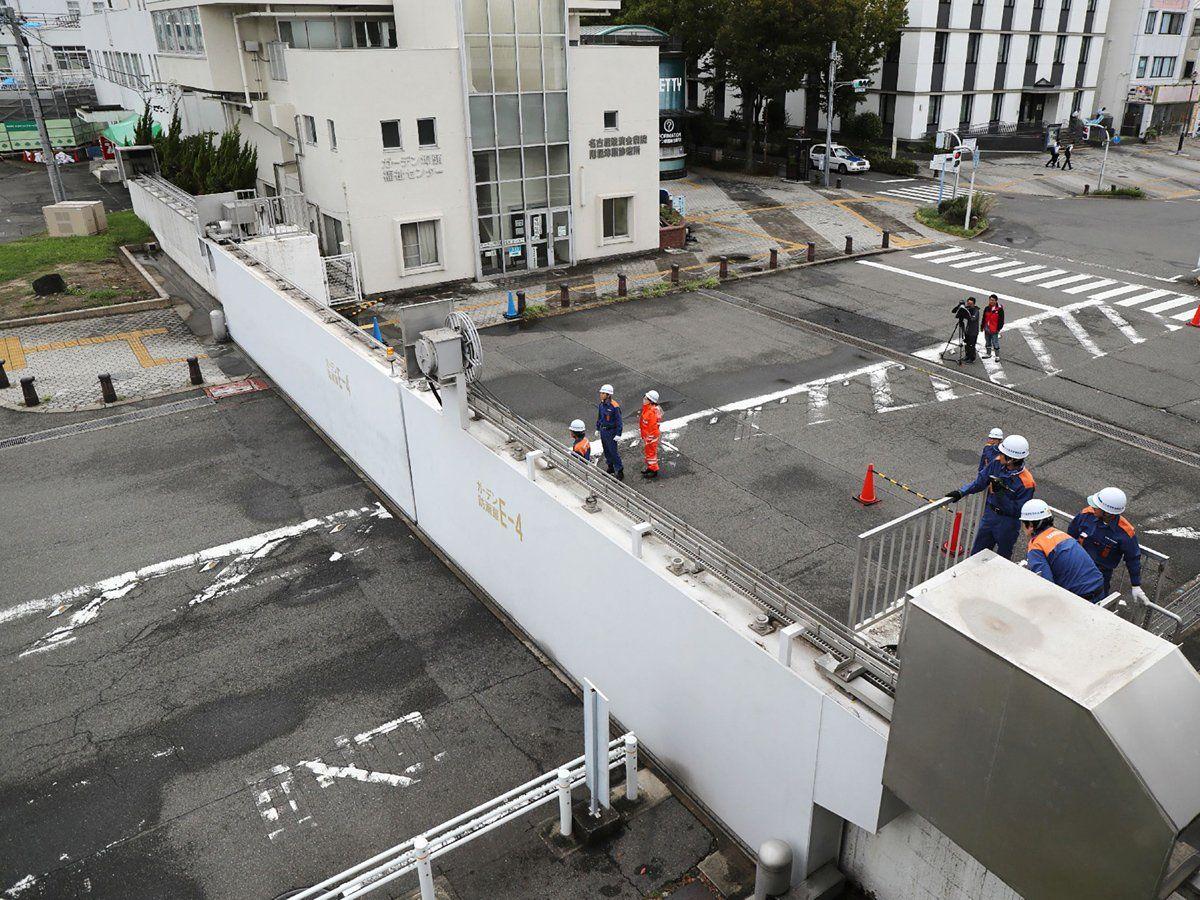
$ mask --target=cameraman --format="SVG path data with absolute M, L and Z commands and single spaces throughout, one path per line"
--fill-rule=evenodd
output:
M 977 344 L 980 325 L 980 312 L 974 297 L 968 297 L 965 302 L 959 302 L 952 310 L 957 319 L 964 344 L 964 361 L 969 362 L 976 362 Z

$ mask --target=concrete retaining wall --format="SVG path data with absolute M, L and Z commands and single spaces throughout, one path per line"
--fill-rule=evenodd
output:
M 207 291 L 215 296 L 218 292 L 207 250 L 208 243 L 197 233 L 195 221 L 182 214 L 150 193 L 136 181 L 132 180 L 127 183 L 134 211 L 152 230 L 160 246 L 188 275 Z

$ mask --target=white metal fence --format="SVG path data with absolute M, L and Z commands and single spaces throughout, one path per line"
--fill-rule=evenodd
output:
M 361 297 L 361 291 L 355 256 L 351 253 L 325 257 L 323 259 L 325 278 L 329 303 L 334 304 L 342 302 L 358 301 Z

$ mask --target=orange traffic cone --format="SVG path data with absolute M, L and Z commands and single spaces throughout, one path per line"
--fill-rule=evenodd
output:
M 1198 305 L 1194 315 L 1188 324 L 1195 327 L 1200 327 L 1200 305 Z
M 941 549 L 944 554 L 952 557 L 956 557 L 963 554 L 965 549 L 963 545 L 960 541 L 962 521 L 963 516 L 961 511 L 957 511 L 953 521 L 951 535 L 949 541 L 943 542 Z
M 876 494 L 874 484 L 874 469 L 873 464 L 869 464 L 864 478 L 863 485 L 860 495 L 853 498 L 865 506 L 873 505 L 881 502 Z

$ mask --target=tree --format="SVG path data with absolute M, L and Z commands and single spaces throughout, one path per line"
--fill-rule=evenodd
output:
M 698 62 L 702 80 L 711 85 L 725 80 L 741 93 L 746 134 L 747 170 L 751 168 L 754 130 L 766 100 L 807 85 L 809 103 L 823 103 L 830 43 L 836 40 L 841 59 L 837 78 L 844 81 L 871 75 L 887 47 L 896 40 L 907 21 L 906 0 L 630 0 L 621 20 L 650 24 L 669 32 L 680 42 L 685 53 Z M 858 97 L 845 90 L 836 98 L 835 109 L 852 112 Z
M 136 146 L 147 146 L 153 143 L 154 136 L 153 131 L 154 122 L 149 102 L 146 101 L 143 112 L 139 117 L 135 126 L 133 139 Z

